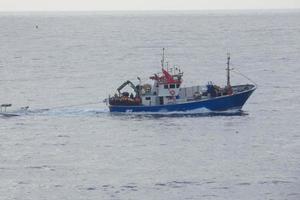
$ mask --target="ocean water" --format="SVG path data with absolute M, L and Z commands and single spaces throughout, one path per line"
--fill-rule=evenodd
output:
M 8 110 L 21 115 L 16 117 L 0 117 L 0 200 L 27 200 L 148 199 L 215 199 L 278 199 L 300 200 L 300 27 L 300 10 L 287 10 L 282 11 L 213 11 L 191 12 L 107 12 L 73 13 L 0 13 L 0 103 L 12 103 L 13 107 Z M 258 88 L 245 105 L 241 113 L 162 114 L 158 115 L 140 114 L 110 114 L 103 100 L 125 80 L 136 80 L 137 75 L 143 80 L 160 69 L 161 50 L 164 46 L 169 64 L 178 64 L 184 72 L 184 85 L 206 84 L 208 80 L 224 86 L 225 82 L 226 53 L 231 52 L 232 67 L 246 75 L 257 84 Z M 246 78 L 232 73 L 232 84 L 249 83 Z M 18 109 L 29 105 L 28 113 Z

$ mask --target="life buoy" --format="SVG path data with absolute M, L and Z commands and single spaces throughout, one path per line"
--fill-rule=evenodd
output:
M 176 90 L 169 90 L 169 93 L 173 96 L 174 96 L 176 92 L 174 91 Z

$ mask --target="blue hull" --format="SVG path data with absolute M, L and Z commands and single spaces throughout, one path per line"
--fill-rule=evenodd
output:
M 251 89 L 231 95 L 224 96 L 212 98 L 211 99 L 195 101 L 183 103 L 163 105 L 151 106 L 129 106 L 111 105 L 109 106 L 110 112 L 181 112 L 192 111 L 198 109 L 207 109 L 213 111 L 224 111 L 232 109 L 241 109 L 247 100 L 256 88 L 254 87 Z

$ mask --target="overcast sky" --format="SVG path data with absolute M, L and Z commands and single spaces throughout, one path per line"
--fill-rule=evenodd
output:
M 300 0 L 0 0 L 0 11 L 52 11 L 79 10 L 77 11 L 84 10 L 191 10 L 214 9 L 277 9 L 300 8 Z

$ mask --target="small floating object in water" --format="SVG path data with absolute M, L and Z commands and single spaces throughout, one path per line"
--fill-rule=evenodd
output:
M 29 106 L 26 106 L 19 108 L 23 111 L 27 111 L 29 108 Z
M 40 27 L 37 25 L 34 27 L 37 29 Z
M 4 107 L 4 112 L 6 112 L 7 108 L 7 107 L 11 107 L 13 105 L 11 104 L 1 104 L 0 108 L 1 106 L 1 113 L 3 110 Z
M 210 82 L 207 85 L 203 86 L 198 85 L 190 87 L 181 87 L 183 80 L 183 73 L 178 66 L 170 67 L 166 64 L 164 54 L 164 48 L 161 63 L 161 73 L 155 74 L 149 78 L 153 80 L 153 84 L 142 84 L 140 78 L 138 78 L 139 84 L 135 85 L 129 80 L 125 81 L 122 85 L 117 88 L 117 93 L 113 96 L 108 98 L 108 104 L 110 112 L 187 112 L 202 109 L 206 109 L 213 111 L 240 110 L 250 96 L 256 88 L 256 86 L 252 84 L 236 85 L 232 86 L 230 82 L 230 59 L 230 55 L 227 56 L 227 84 L 223 87 L 218 86 Z M 128 84 L 133 89 L 134 93 L 129 94 L 127 91 L 121 92 Z
M 8 117 L 19 116 L 17 114 L 13 113 L 11 113 L 7 112 L 7 108 L 12 106 L 12 104 L 1 104 L 0 107 L 0 115 L 5 116 L 3 117 Z

